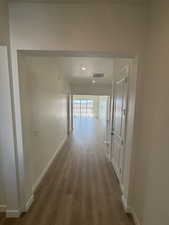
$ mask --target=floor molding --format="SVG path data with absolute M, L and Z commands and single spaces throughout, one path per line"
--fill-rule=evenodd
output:
M 56 151 L 52 157 L 49 161 L 47 165 L 44 169 L 34 185 L 33 184 L 32 192 L 34 193 L 37 188 L 41 182 L 46 173 L 51 165 L 56 156 L 62 148 L 66 141 L 68 136 L 66 135 L 65 137 L 61 142 L 57 148 Z
M 6 205 L 0 205 L 0 213 L 6 212 Z
M 18 210 L 6 210 L 6 217 L 9 218 L 16 218 L 20 217 L 20 211 Z
M 30 208 L 34 200 L 34 195 L 32 194 L 30 198 L 28 200 L 25 206 L 25 212 L 27 212 Z

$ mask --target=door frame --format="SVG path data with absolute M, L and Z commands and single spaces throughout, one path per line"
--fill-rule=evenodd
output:
M 136 63 L 137 65 L 138 57 L 134 55 L 122 54 L 115 54 L 111 52 L 106 52 L 84 51 L 64 51 L 52 50 L 48 51 L 44 50 L 17 50 L 12 51 L 12 82 L 13 88 L 12 93 L 14 109 L 15 126 L 16 134 L 16 139 L 15 143 L 16 147 L 16 157 L 15 164 L 18 169 L 17 173 L 19 182 L 18 194 L 19 196 L 19 202 L 21 207 L 19 208 L 20 212 L 24 212 L 25 198 L 25 192 L 24 194 L 25 188 L 25 178 L 24 171 L 25 167 L 24 165 L 25 163 L 23 159 L 24 150 L 23 149 L 23 140 L 22 125 L 21 104 L 20 100 L 19 79 L 19 72 L 18 68 L 19 62 L 18 56 L 21 55 L 47 55 L 71 57 L 98 57 L 125 58 L 129 59 L 129 58 L 135 61 L 135 65 Z M 131 157 L 129 157 L 128 164 L 128 169 L 127 169 L 129 174 L 126 183 L 127 181 L 127 192 L 129 192 L 130 177 L 130 173 L 129 164 L 131 164 Z M 135 71 L 136 77 L 137 75 L 137 71 Z M 132 138 L 130 137 L 131 138 L 130 143 L 132 142 Z M 136 92 L 135 95 L 136 97 Z
M 2 175 L 1 180 L 4 193 L 1 193 L 5 196 L 4 200 L 3 205 L 0 205 L 0 210 L 7 213 L 6 214 L 7 217 L 18 217 L 20 214 L 20 206 L 19 197 L 23 191 L 21 191 L 19 184 L 19 175 L 18 177 L 19 171 L 17 165 L 16 149 L 15 140 L 15 127 L 13 115 L 12 94 L 11 77 L 11 73 L 9 64 L 9 60 L 8 47 L 4 45 L 0 45 L 0 102 L 1 106 L 0 115 L 0 125 L 1 123 L 0 132 L 0 139 L 1 157 L 2 163 L 1 167 L 2 171 Z M 21 166 L 20 168 L 23 172 Z

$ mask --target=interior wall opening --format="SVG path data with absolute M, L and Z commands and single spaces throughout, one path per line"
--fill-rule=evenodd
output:
M 110 96 L 87 95 L 74 95 L 73 98 L 73 112 L 74 132 L 76 133 L 80 133 L 82 129 L 84 133 L 93 132 L 92 137 L 96 131 L 94 128 L 97 125 L 102 133 L 103 142 L 106 142 L 107 135 L 110 122 L 109 120 L 110 116 Z
M 108 96 L 103 96 L 85 95 L 74 95 L 73 98 L 73 116 L 74 120 L 78 119 L 79 118 L 93 118 L 97 119 L 105 125 L 108 117 L 109 99 L 111 98 Z
M 96 123 L 102 127 L 104 141 L 110 145 L 107 149 L 107 158 L 113 163 L 113 158 L 118 162 L 121 155 L 119 154 L 120 150 L 116 147 L 112 146 L 113 137 L 111 136 L 112 122 L 112 109 L 114 96 L 112 83 L 121 79 L 125 76 L 130 76 L 129 82 L 132 81 L 132 59 L 116 59 L 112 57 L 76 56 L 67 56 L 33 55 L 20 54 L 18 59 L 19 63 L 19 75 L 22 119 L 23 139 L 25 163 L 25 188 L 26 196 L 25 203 L 29 202 L 52 160 L 60 146 L 67 139 L 67 127 L 71 129 L 71 123 L 67 126 L 69 120 L 67 110 L 69 106 L 70 115 L 73 111 L 73 119 L 74 125 L 75 132 L 80 120 L 84 125 L 80 127 L 79 132 L 84 132 L 88 125 L 88 131 L 91 135 L 90 138 L 96 140 L 94 129 L 98 129 Z M 104 73 L 104 77 L 98 78 L 92 77 L 99 72 Z M 68 99 L 74 103 L 72 105 L 66 104 Z M 86 67 L 85 71 L 82 67 Z M 118 104 L 118 97 L 116 94 L 117 100 Z M 93 83 L 94 78 L 96 83 Z

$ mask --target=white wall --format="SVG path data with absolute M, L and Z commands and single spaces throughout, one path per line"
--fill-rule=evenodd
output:
M 10 22 L 13 47 L 17 49 L 34 50 L 56 50 L 105 51 L 112 52 L 115 54 L 127 54 L 135 55 L 139 53 L 142 46 L 146 29 L 145 25 L 146 21 L 146 9 L 144 4 L 111 4 L 64 4 L 30 3 L 11 3 L 10 12 Z
M 32 193 L 32 189 L 34 190 L 40 178 L 48 164 L 55 154 L 61 144 L 65 139 L 67 135 L 67 95 L 69 92 L 68 84 L 63 79 L 63 77 L 58 68 L 55 59 L 53 58 L 41 56 L 19 56 L 20 80 L 21 106 L 22 115 L 23 135 L 24 158 L 26 165 L 26 176 L 25 185 L 27 189 L 26 193 L 27 201 Z
M 169 92 L 169 69 L 168 65 L 169 53 L 168 49 L 169 31 L 169 1 L 154 0 L 156 1 L 150 1 L 149 36 L 146 46 L 145 63 L 142 80 L 139 89 L 140 99 L 139 97 L 140 106 L 137 111 L 136 118 L 136 137 L 135 150 L 136 152 L 134 186 L 133 203 L 135 210 L 142 225 L 157 225 L 161 224 L 165 225 L 169 225 L 169 196 L 168 192 L 169 188 L 169 177 L 168 173 L 169 169 L 169 106 L 168 102 Z
M 10 28 L 11 34 L 12 56 L 13 81 L 14 91 L 14 96 L 15 114 L 17 130 L 17 146 L 19 158 L 22 152 L 22 135 L 20 111 L 20 95 L 18 85 L 18 72 L 17 51 L 18 49 L 29 50 L 53 50 L 77 51 L 110 52 L 116 56 L 133 56 L 137 55 L 141 58 L 145 41 L 147 29 L 146 27 L 147 21 L 147 14 L 146 5 L 138 4 L 98 4 L 97 6 L 94 4 L 71 4 L 23 3 L 11 3 L 10 10 Z

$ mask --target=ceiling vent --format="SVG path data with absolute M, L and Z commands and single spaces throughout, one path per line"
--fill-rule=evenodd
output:
M 103 78 L 104 77 L 104 73 L 94 73 L 93 76 L 93 78 Z

